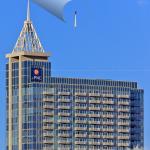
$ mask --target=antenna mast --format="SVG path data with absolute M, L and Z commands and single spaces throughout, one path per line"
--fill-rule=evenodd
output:
M 30 0 L 28 0 L 27 11 L 27 21 L 30 21 Z

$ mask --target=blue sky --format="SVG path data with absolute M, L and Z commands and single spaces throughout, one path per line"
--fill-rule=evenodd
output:
M 150 122 L 150 116 L 149 108 L 150 102 L 148 98 L 150 97 L 150 58 L 150 0 L 74 0 L 65 7 L 65 15 L 66 23 L 62 22 L 34 4 L 31 4 L 31 15 L 33 23 L 44 47 L 46 51 L 52 52 L 50 59 L 52 63 L 52 76 L 76 77 L 108 79 L 136 81 L 139 83 L 140 88 L 144 88 L 145 92 L 145 147 L 149 150 L 150 146 L 149 137 L 150 139 L 150 130 L 149 126 Z M 1 96 L 0 105 L 0 150 L 5 150 L 5 113 L 6 109 L 5 98 L 5 64 L 7 61 L 5 58 L 5 54 L 11 52 L 14 46 L 23 25 L 23 22 L 26 16 L 26 0 L 14 0 L 12 1 L 1 1 L 0 10 L 0 49 L 1 53 L 0 58 L 1 61 L 0 66 L 0 98 Z M 78 10 L 78 27 L 75 31 L 73 27 L 73 16 L 74 10 Z

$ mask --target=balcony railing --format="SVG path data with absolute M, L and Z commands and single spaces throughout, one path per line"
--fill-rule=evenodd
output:
M 75 96 L 87 96 L 87 93 L 77 92 L 76 91 Z
M 92 134 L 88 136 L 90 137 L 88 138 L 98 138 L 98 139 L 102 137 L 103 136 L 99 135 Z
M 117 98 L 128 99 L 130 98 L 130 95 L 117 95 Z
M 102 145 L 102 142 L 89 141 L 89 145 Z
M 114 108 L 102 108 L 103 111 L 114 111 Z
M 57 116 L 70 116 L 72 114 L 68 113 L 64 113 L 62 112 L 57 114 L 59 115 Z
M 43 105 L 43 108 L 46 109 L 54 109 L 54 105 L 53 104 L 51 105 L 45 105 L 47 104 Z
M 58 102 L 69 103 L 71 102 L 71 99 L 58 99 Z
M 84 117 L 89 116 L 87 114 L 79 113 L 75 113 L 75 117 Z
M 108 104 L 112 105 L 116 102 L 109 100 L 103 100 L 102 102 L 103 104 L 107 104 L 110 105 Z
M 43 136 L 46 137 L 53 137 L 55 135 L 52 133 L 43 133 Z
M 75 106 L 75 109 L 78 110 L 87 110 L 88 107 L 86 106 Z
M 54 130 L 54 126 L 43 126 L 43 130 Z
M 69 106 L 63 106 L 59 105 L 58 108 L 59 109 L 71 109 L 71 107 Z
M 60 126 L 59 125 L 58 130 L 70 130 L 72 128 L 70 127 L 66 127 Z
M 128 115 L 118 115 L 118 118 L 125 119 L 129 119 L 131 117 Z
M 102 116 L 99 114 L 89 114 L 89 117 L 93 118 L 91 117 L 96 118 L 100 118 Z
M 85 100 L 75 99 L 75 102 L 78 103 L 87 103 L 87 102 L 86 98 Z
M 58 95 L 67 96 L 68 96 L 72 93 L 68 92 L 58 92 Z
M 43 142 L 45 144 L 53 144 L 54 142 L 54 140 L 48 139 L 44 139 Z
M 92 97 L 100 97 L 102 95 L 98 93 L 89 93 L 89 96 Z
M 70 120 L 58 119 L 58 123 L 70 123 L 71 121 Z
M 118 129 L 118 132 L 123 133 L 129 133 L 130 131 L 130 129 Z
M 78 131 L 86 131 L 87 129 L 87 127 L 75 127 L 75 130 Z
M 58 136 L 61 137 L 71 137 L 71 135 L 66 133 L 59 133 Z
M 87 141 L 75 141 L 75 144 L 78 145 L 83 144 L 81 145 L 86 144 L 87 144 Z
M 97 121 L 91 120 L 90 119 L 89 124 L 102 124 L 102 122 L 101 121 Z
M 54 116 L 54 112 L 43 112 L 43 116 Z
M 102 109 L 99 107 L 89 107 L 89 110 L 93 110 L 100 111 Z
M 117 145 L 121 147 L 126 147 L 130 146 L 130 143 L 118 143 Z
M 118 139 L 121 140 L 129 140 L 130 138 L 130 136 L 118 136 Z
M 121 126 L 129 126 L 130 124 L 130 122 L 118 122 L 118 125 Z
M 89 135 L 86 134 L 75 134 L 75 138 L 85 138 Z
M 105 132 L 114 132 L 114 129 L 112 128 L 103 128 L 102 131 Z
M 89 103 L 92 104 L 101 104 L 102 103 L 101 100 L 89 100 Z
M 129 106 L 130 104 L 130 102 L 124 101 L 118 101 L 118 105 L 124 105 Z
M 44 98 L 43 101 L 46 102 L 54 102 L 54 98 Z

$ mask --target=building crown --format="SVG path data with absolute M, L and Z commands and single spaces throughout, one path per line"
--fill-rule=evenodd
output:
M 19 37 L 13 50 L 13 52 L 23 51 L 34 52 L 38 52 L 42 53 L 40 52 L 44 53 L 44 50 L 38 37 L 36 32 L 34 28 L 31 20 L 30 19 L 30 0 L 28 0 L 27 13 L 27 18 L 24 23 L 24 25 Z

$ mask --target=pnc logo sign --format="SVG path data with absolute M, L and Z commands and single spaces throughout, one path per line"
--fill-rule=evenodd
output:
M 34 82 L 42 82 L 43 80 L 43 70 L 40 68 L 33 68 L 35 67 L 31 68 L 31 81 Z

